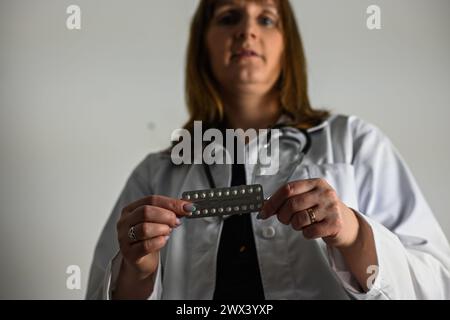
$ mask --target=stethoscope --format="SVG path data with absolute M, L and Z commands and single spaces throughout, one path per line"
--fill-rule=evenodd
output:
M 292 145 L 293 157 L 295 159 L 285 159 L 289 161 L 291 170 L 284 174 L 283 180 L 287 180 L 291 177 L 297 166 L 301 164 L 304 158 L 311 148 L 311 138 L 307 131 L 305 130 L 284 124 L 279 124 L 271 127 L 270 129 L 277 129 L 280 148 L 282 144 L 288 144 Z M 210 165 L 203 161 L 203 166 L 210 188 L 213 189 L 217 187 L 211 172 Z M 268 130 L 265 148 L 271 148 L 272 130 Z M 253 181 L 255 180 L 255 176 L 260 168 L 254 167 Z

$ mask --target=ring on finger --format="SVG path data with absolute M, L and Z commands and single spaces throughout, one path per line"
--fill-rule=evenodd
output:
M 137 241 L 137 239 L 135 231 L 135 226 L 131 226 L 133 227 L 130 227 L 128 231 L 128 235 L 129 239 L 133 241 Z
M 309 224 L 313 224 L 317 222 L 316 213 L 316 208 L 309 208 L 305 210 L 308 215 L 311 223 Z

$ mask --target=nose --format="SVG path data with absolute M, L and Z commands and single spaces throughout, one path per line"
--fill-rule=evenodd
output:
M 251 20 L 251 19 L 247 17 L 240 23 L 236 31 L 236 39 L 241 40 L 256 39 L 257 37 L 257 29 L 255 25 Z

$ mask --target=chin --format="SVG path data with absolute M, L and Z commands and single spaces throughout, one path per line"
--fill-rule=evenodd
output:
M 236 91 L 242 93 L 256 93 L 261 91 L 261 86 L 262 86 L 261 82 L 255 81 L 234 81 L 232 87 L 232 91 Z
M 250 83 L 259 82 L 264 82 L 264 81 L 267 77 L 263 74 L 260 72 L 256 72 L 253 70 L 246 70 L 244 69 L 234 75 L 230 80 L 233 81 L 246 83 L 246 82 Z
M 226 78 L 226 82 L 229 84 L 238 85 L 253 85 L 264 82 L 259 78 L 253 77 L 232 77 L 227 79 Z

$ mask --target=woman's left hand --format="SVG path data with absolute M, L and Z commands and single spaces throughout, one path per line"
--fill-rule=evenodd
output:
M 265 203 L 259 216 L 260 219 L 266 219 L 273 215 L 277 215 L 278 220 L 285 225 L 291 225 L 295 230 L 302 231 L 305 238 L 310 239 L 322 238 L 329 245 L 338 248 L 344 248 L 352 246 L 357 240 L 359 225 L 358 219 L 355 213 L 340 200 L 335 191 L 324 179 L 310 179 L 290 182 L 282 187 L 269 198 Z

